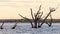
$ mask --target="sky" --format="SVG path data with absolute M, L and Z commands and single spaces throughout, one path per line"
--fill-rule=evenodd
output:
M 21 17 L 17 14 L 20 14 L 25 17 L 30 18 L 31 18 L 30 9 L 31 7 L 33 11 L 33 13 L 36 13 L 37 12 L 40 5 L 42 6 L 41 9 L 42 12 L 43 10 L 43 16 L 46 16 L 48 14 L 49 10 L 49 8 L 54 8 L 58 7 L 55 12 L 52 12 L 51 14 L 53 19 L 60 19 L 60 0 L 0 0 L 0 19 L 21 19 Z

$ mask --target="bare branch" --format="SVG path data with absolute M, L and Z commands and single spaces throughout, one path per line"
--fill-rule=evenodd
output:
M 21 14 L 17 14 L 20 16 L 25 19 L 30 21 L 31 20 L 27 18 L 22 16 Z
M 50 15 L 51 20 L 48 24 L 49 27 L 51 27 L 52 21 L 52 15 L 50 13 L 49 17 Z
M 53 20 L 52 15 L 50 13 L 51 23 Z
M 38 11 L 38 13 L 41 9 L 41 4 Z
M 30 8 L 31 12 L 31 15 L 34 22 L 34 19 L 33 15 L 32 8 Z
M 36 14 L 35 17 L 39 14 L 42 12 L 38 12 L 41 10 L 41 4 L 39 8 L 39 9 Z
M 42 11 L 40 17 L 41 18 L 43 14 L 43 13 Z
M 50 13 L 50 17 L 52 20 L 52 15 Z
M 32 29 L 33 27 L 33 25 L 31 20 L 27 18 L 22 16 L 23 15 L 18 14 L 18 15 L 27 20 L 31 23 Z

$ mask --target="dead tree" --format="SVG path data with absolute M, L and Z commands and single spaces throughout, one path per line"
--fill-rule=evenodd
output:
M 4 21 L 0 27 L 0 29 L 3 29 Z
M 49 25 L 49 27 L 50 27 L 52 23 L 51 24 L 52 20 L 51 12 L 55 11 L 55 9 L 54 8 L 50 9 L 50 11 L 43 21 L 41 20 L 42 18 L 41 17 L 43 14 L 43 12 L 40 12 L 41 8 L 41 4 L 40 6 L 39 9 L 36 14 L 35 12 L 33 16 L 33 13 L 32 8 L 30 8 L 31 12 L 32 20 L 34 21 L 32 21 L 28 18 L 24 17 L 20 14 L 17 14 L 20 16 L 31 23 L 32 28 L 35 28 L 43 26 L 42 25 L 48 17 L 50 15 L 51 20 L 50 23 L 46 23 L 48 22 L 45 23 Z M 17 22 L 12 28 L 13 29 L 15 29 L 16 25 L 17 27 Z M 38 21 L 42 22 L 40 26 Z M 34 22 L 34 26 L 33 24 Z M 38 24 L 38 25 L 37 26 L 37 24 Z
M 12 30 L 13 28 L 14 30 L 17 25 L 17 23 L 15 23 L 15 24 L 12 28 Z
M 31 23 L 32 27 L 33 28 L 37 28 L 39 26 L 37 25 L 39 18 L 38 19 L 39 14 L 43 14 L 42 13 L 41 11 L 40 13 L 41 8 L 41 4 L 39 8 L 39 9 L 36 14 L 35 12 L 33 16 L 32 8 L 30 8 L 31 12 L 31 14 L 33 22 L 28 18 L 24 17 L 23 16 L 19 14 L 19 16 L 20 16 L 25 19 L 29 21 Z M 34 23 L 34 27 L 33 24 L 32 23 Z M 39 16 L 41 17 L 42 15 Z
M 39 27 L 41 27 L 44 23 L 46 19 L 47 19 L 49 15 L 52 16 L 50 14 L 56 10 L 55 8 L 50 8 L 49 7 L 50 11 L 47 15 L 43 21 L 40 25 Z M 50 26 L 50 25 L 49 24 L 49 26 Z

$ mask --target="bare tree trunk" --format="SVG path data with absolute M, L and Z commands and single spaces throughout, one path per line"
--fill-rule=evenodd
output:
M 33 11 L 32 13 L 32 8 L 30 8 L 31 12 L 31 14 L 33 22 L 34 22 Z M 35 22 L 33 27 L 33 24 L 31 22 L 32 27 L 35 28 Z
M 31 25 L 33 29 L 33 23 L 31 21 Z
M 51 27 L 52 23 L 51 24 L 50 22 L 49 27 Z
M 4 21 L 0 27 L 0 29 L 3 29 Z
M 37 23 L 33 23 L 35 24 L 34 28 L 37 28 Z
M 17 25 L 17 23 L 15 23 L 15 25 L 11 28 L 14 29 L 15 29 Z
M 50 20 L 49 27 L 51 27 L 53 19 L 52 20 L 52 15 L 50 13 L 51 22 Z
M 37 21 L 34 21 L 34 28 L 37 28 Z
M 38 24 L 38 28 L 40 28 L 40 25 L 42 21 L 39 21 Z

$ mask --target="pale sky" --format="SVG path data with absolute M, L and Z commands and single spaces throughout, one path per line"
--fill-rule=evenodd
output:
M 42 5 L 42 8 L 41 6 L 42 10 L 40 11 L 43 11 L 45 16 L 46 16 L 49 11 L 49 7 L 55 8 L 58 7 L 58 9 L 54 12 L 52 13 L 52 17 L 55 19 L 60 19 L 60 0 L 0 0 L 0 19 L 20 19 L 22 18 L 18 15 L 19 13 L 24 16 L 28 18 L 31 18 L 30 12 L 30 8 L 32 8 L 34 13 L 37 11 L 38 11 L 39 6 Z

